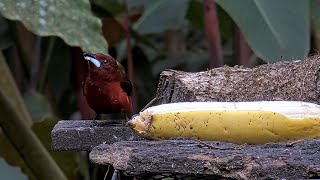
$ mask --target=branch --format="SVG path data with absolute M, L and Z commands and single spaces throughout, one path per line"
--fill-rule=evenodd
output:
M 130 26 L 131 24 L 128 11 L 127 3 L 125 0 L 125 11 L 126 15 L 124 23 L 122 25 L 124 29 L 126 34 L 127 52 L 127 59 L 128 75 L 129 79 L 131 82 L 133 86 L 133 91 L 131 96 L 132 108 L 132 112 L 135 113 L 137 109 L 136 98 L 136 92 L 134 86 L 135 88 L 134 73 L 133 61 L 132 52 L 132 44 Z
M 109 145 L 105 144 L 95 147 L 90 154 L 90 160 L 95 163 L 102 164 L 109 164 L 113 165 L 115 169 L 124 171 L 127 174 L 146 174 L 150 173 L 157 174 L 165 173 L 178 174 L 182 174 L 200 179 L 218 179 L 222 178 L 233 179 L 286 179 L 315 178 L 320 177 L 320 139 L 310 139 L 302 141 L 289 143 L 271 143 L 259 146 L 245 145 L 235 145 L 235 144 L 210 141 L 173 140 L 161 141 L 126 141 L 118 142 Z
M 84 151 L 88 151 L 92 150 L 92 148 L 101 144 L 111 144 L 115 142 L 121 141 L 132 140 L 139 140 L 143 139 L 137 136 L 129 127 L 121 126 L 92 126 L 93 122 L 90 120 L 61 120 L 56 124 L 51 133 L 52 142 L 52 146 L 55 151 L 64 151 L 69 150 Z M 108 122 L 108 121 L 99 120 L 99 123 Z
M 43 64 L 41 74 L 40 74 L 39 87 L 40 92 L 44 93 L 46 81 L 47 79 L 47 73 L 50 60 L 51 59 L 54 46 L 56 39 L 56 37 L 49 37 L 49 44 L 46 52 L 45 55 L 44 63 Z
M 1 52 L 0 50 L 0 72 L 2 73 L 2 77 L 0 83 L 0 89 L 2 93 L 9 97 L 12 103 L 15 104 L 15 112 L 20 118 L 24 120 L 28 127 L 31 127 L 33 122 L 27 109 L 25 105 L 24 107 L 24 102 L 19 91 L 13 78 L 9 68 L 7 65 L 5 58 Z M 1 118 L 6 118 L 6 116 L 5 116 Z
M 233 49 L 233 56 L 235 61 L 237 65 L 240 65 L 247 66 L 250 60 L 250 58 L 252 54 L 252 52 L 243 34 L 240 30 L 238 26 L 234 23 L 233 25 L 234 33 L 233 31 L 234 36 Z
M 260 101 L 283 100 L 303 101 L 316 103 L 320 104 L 320 56 L 314 56 L 302 61 L 279 62 L 274 64 L 270 64 L 262 65 L 252 69 L 241 67 L 223 67 L 201 72 L 193 73 L 171 70 L 167 70 L 161 73 L 156 96 L 159 103 L 166 103 L 190 101 Z
M 33 132 L 29 126 L 29 121 L 24 120 L 21 115 L 18 115 L 19 112 L 16 107 L 18 105 L 12 103 L 9 98 L 12 98 L 3 90 L 5 89 L 0 89 L 0 118 L 0 124 L 4 133 L 15 148 L 19 153 L 22 158 L 35 176 L 39 179 L 49 179 L 47 180 L 56 179 L 67 179 L 63 173 L 49 154 L 37 137 Z M 0 61 L 4 59 L 0 57 Z M 22 104 L 18 104 L 21 106 Z M 30 118 L 29 116 L 26 117 Z
M 41 54 L 42 38 L 40 36 L 36 36 L 35 41 L 35 47 L 32 60 L 31 60 L 30 81 L 30 87 L 35 90 L 36 90 L 38 84 L 39 79 L 40 61 Z
M 210 64 L 210 67 L 220 67 L 224 64 L 223 61 L 223 56 L 221 44 L 219 28 L 219 24 L 216 10 L 215 1 L 216 0 L 204 0 L 204 15 L 205 29 L 209 43 Z

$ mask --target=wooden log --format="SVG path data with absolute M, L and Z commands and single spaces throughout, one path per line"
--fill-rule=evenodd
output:
M 118 126 L 92 126 L 93 122 L 90 120 L 61 120 L 56 124 L 51 133 L 53 150 L 58 151 L 68 150 L 83 151 L 90 151 L 92 148 L 101 144 L 110 144 L 119 141 L 140 140 L 141 138 L 139 137 L 128 127 L 120 125 Z M 99 121 L 99 123 L 105 122 L 107 121 Z
M 171 70 L 163 71 L 160 76 L 156 97 L 160 104 L 167 103 L 189 101 L 253 101 L 286 100 L 295 100 L 311 102 L 320 104 L 320 56 L 314 56 L 302 61 L 299 60 L 287 62 L 280 62 L 273 64 L 262 65 L 252 69 L 243 67 L 223 67 L 201 72 L 194 73 Z
M 101 144 L 93 149 L 89 156 L 92 162 L 100 164 L 112 164 L 115 168 L 129 174 L 161 173 L 182 174 L 210 177 L 209 179 L 218 178 L 241 179 L 276 179 L 285 178 L 289 179 L 306 178 L 320 178 L 320 139 L 309 139 L 294 143 L 273 143 L 257 146 L 241 146 L 233 144 L 220 142 L 203 142 L 187 140 L 147 141 L 141 141 L 128 127 L 91 127 L 91 121 L 75 122 L 63 122 L 58 123 L 52 132 L 53 146 L 55 150 L 89 150 L 96 145 Z M 316 56 L 303 61 L 282 62 L 260 66 L 252 69 L 240 67 L 224 67 L 196 73 L 190 73 L 172 70 L 165 71 L 161 74 L 156 97 L 160 103 L 165 103 L 189 101 L 245 101 L 268 100 L 299 100 L 320 104 L 320 57 Z
M 186 140 L 147 141 L 127 141 L 117 142 L 113 144 L 103 144 L 96 147 L 90 152 L 90 160 L 95 163 L 102 164 L 109 164 L 113 165 L 115 169 L 122 170 L 126 174 L 157 173 L 186 174 L 198 176 L 206 175 L 210 178 L 251 179 L 275 179 L 320 178 L 320 139 L 309 139 L 301 141 L 286 143 L 271 143 L 260 146 L 247 145 L 237 145 L 228 143 L 214 142 L 205 142 Z

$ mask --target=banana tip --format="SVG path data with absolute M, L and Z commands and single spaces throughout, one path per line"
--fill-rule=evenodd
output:
M 148 113 L 143 113 L 143 112 L 138 115 L 134 115 L 128 122 L 129 127 L 133 129 L 135 131 L 140 134 L 143 134 L 148 131 L 149 128 L 151 124 L 152 115 L 151 117 Z

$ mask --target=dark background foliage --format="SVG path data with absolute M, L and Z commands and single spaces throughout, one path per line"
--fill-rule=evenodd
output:
M 6 103 L 0 102 L 0 118 L 10 122 L 15 120 L 24 124 L 25 128 L 32 130 L 41 142 L 38 146 L 44 146 L 66 176 L 70 179 L 94 179 L 106 173 L 93 166 L 89 166 L 86 153 L 66 152 L 51 152 L 50 131 L 59 119 L 91 119 L 94 115 L 87 105 L 81 91 L 81 83 L 88 67 L 82 57 L 82 51 L 109 53 L 125 66 L 135 89 L 134 98 L 135 111 L 137 112 L 154 97 L 159 75 L 163 70 L 169 68 L 187 71 L 202 71 L 225 65 L 241 65 L 251 67 L 265 63 L 272 63 L 282 60 L 302 59 L 311 54 L 317 53 L 320 46 L 320 2 L 316 0 L 303 1 L 299 0 L 243 0 L 239 1 L 225 0 L 126 0 L 86 0 L 82 1 L 48 0 L 1 0 L 0 5 L 0 71 L 2 75 L 0 82 L 0 94 L 7 99 Z M 6 179 L 35 179 L 35 174 L 30 171 L 30 164 L 26 164 L 15 144 L 1 129 L 0 134 L 0 175 Z M 4 106 L 12 108 L 18 116 L 15 118 L 1 110 Z M 17 131 L 16 136 L 24 136 Z

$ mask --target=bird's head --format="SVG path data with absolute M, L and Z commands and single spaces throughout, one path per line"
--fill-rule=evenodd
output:
M 84 59 L 87 60 L 88 60 L 90 66 L 90 70 L 91 68 L 96 69 L 102 69 L 117 68 L 117 62 L 112 56 L 103 54 L 101 53 L 91 54 L 87 53 L 83 53 Z
M 111 71 L 117 71 L 119 70 L 120 72 L 125 74 L 125 71 L 123 66 L 111 56 L 100 53 L 93 54 L 87 53 L 83 53 L 84 59 L 88 61 L 89 63 L 90 72 L 91 71 L 99 71 L 101 72 L 106 71 L 111 73 Z
M 103 79 L 110 80 L 110 78 L 119 78 L 118 75 L 122 73 L 122 71 L 118 64 L 119 64 L 112 56 L 99 53 L 94 54 L 84 53 L 83 55 L 85 60 L 87 60 L 89 65 L 89 73 L 91 77 L 91 78 L 95 78 L 103 80 Z

